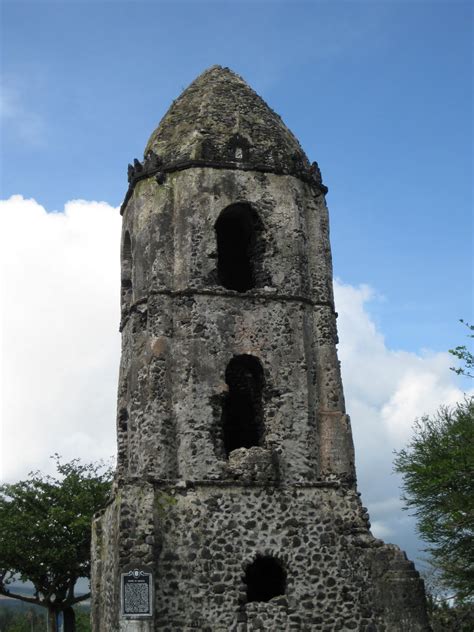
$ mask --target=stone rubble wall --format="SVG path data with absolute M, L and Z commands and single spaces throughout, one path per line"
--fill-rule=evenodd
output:
M 357 494 L 350 420 L 346 413 L 336 345 L 337 341 L 327 207 L 321 191 L 295 176 L 246 171 L 195 167 L 167 174 L 163 182 L 152 177 L 137 181 L 124 210 L 122 248 L 122 348 L 117 411 L 118 463 L 113 502 L 94 523 L 93 564 L 93 632 L 200 632 L 305 631 L 421 632 L 429 630 L 424 607 L 423 582 L 399 548 L 384 544 L 370 535 L 368 517 Z M 259 445 L 225 454 L 221 413 L 229 390 L 224 377 L 231 358 L 245 353 L 258 358 L 263 370 L 262 408 L 264 432 Z M 242 294 L 219 285 L 215 224 L 223 208 L 236 203 L 250 204 L 259 220 L 256 287 Z M 155 613 L 153 619 L 137 621 L 120 617 L 120 573 L 131 564 L 151 566 L 155 583 Z M 287 572 L 286 593 L 265 602 L 246 603 L 245 569 L 260 554 L 278 559 Z
M 167 479 L 233 479 L 236 475 L 223 454 L 220 418 L 223 397 L 227 391 L 224 376 L 227 364 L 235 354 L 252 354 L 260 360 L 264 370 L 264 447 L 276 464 L 274 475 L 278 480 L 309 481 L 324 478 L 354 478 L 354 461 L 350 425 L 345 412 L 340 370 L 335 347 L 337 339 L 332 290 L 327 210 L 322 196 L 296 177 L 257 173 L 196 168 L 171 174 L 161 186 L 151 178 L 139 182 L 124 214 L 123 233 L 131 236 L 133 262 L 131 278 L 132 288 L 124 297 L 123 348 L 119 389 L 118 421 L 119 469 L 122 475 L 146 475 Z M 214 225 L 221 211 L 236 200 L 251 203 L 263 225 L 262 285 L 243 294 L 218 286 L 216 267 L 216 239 Z M 130 276 L 130 261 L 126 259 L 124 274 Z
M 191 168 L 169 174 L 163 184 L 158 184 L 152 176 L 138 183 L 124 213 L 123 220 L 123 232 L 128 231 L 131 237 L 133 257 L 132 284 L 132 303 L 154 291 L 163 291 L 219 289 L 216 270 L 216 245 L 214 225 L 223 209 L 237 202 L 249 203 L 256 210 L 263 226 L 264 256 L 261 278 L 268 280 L 269 291 L 280 294 L 304 297 L 332 305 L 332 272 L 329 239 L 328 213 L 323 195 L 297 177 L 247 171 L 206 168 Z
M 117 417 L 118 461 L 113 501 L 94 523 L 92 579 L 94 632 L 204 632 L 303 631 L 428 632 L 422 580 L 397 546 L 385 545 L 370 534 L 368 516 L 356 492 L 354 456 L 350 422 L 346 412 L 339 364 L 326 191 L 318 165 L 309 162 L 295 137 L 282 121 L 244 81 L 228 69 L 216 65 L 203 73 L 172 105 L 147 145 L 144 162 L 128 165 L 129 187 L 123 204 L 121 329 L 122 345 Z M 120 574 L 140 567 L 153 573 L 155 588 L 154 617 L 140 620 L 120 616 Z M 285 591 L 266 602 L 256 587 L 256 600 L 248 600 L 244 575 L 249 567 L 256 573 L 265 568 L 277 576 L 276 596 L 286 573 Z M 235 384 L 227 370 L 231 363 Z
M 424 611 L 423 583 L 413 566 L 395 545 L 385 545 L 370 535 L 367 514 L 354 490 L 336 484 L 306 485 L 279 488 L 249 483 L 245 485 L 207 484 L 164 486 L 130 482 L 122 489 L 120 497 L 120 556 L 113 558 L 117 543 L 111 538 L 102 543 L 102 555 L 114 562 L 106 571 L 95 566 L 95 573 L 102 573 L 100 591 L 115 583 L 122 567 L 134 561 L 152 566 L 155 576 L 155 617 L 144 630 L 175 632 L 252 632 L 257 630 L 308 631 L 420 632 L 429 630 Z M 246 603 L 245 569 L 258 555 L 271 555 L 281 562 L 287 573 L 286 594 L 264 602 Z M 117 503 L 108 509 L 102 521 L 102 532 L 114 533 L 112 515 L 117 525 Z M 100 614 L 95 610 L 96 631 L 117 630 L 117 620 L 100 619 Z M 136 630 L 130 622 L 124 622 L 119 630 Z M 117 599 L 109 590 L 109 600 Z
M 119 584 L 120 561 L 119 556 L 119 542 L 122 534 L 119 528 L 119 520 L 120 496 L 116 495 L 112 504 L 108 505 L 102 513 L 94 518 L 92 526 L 91 565 L 91 617 L 92 627 L 95 632 L 116 631 L 119 627 L 118 620 L 120 599 Z
M 94 519 L 92 531 L 92 570 L 91 589 L 93 595 L 100 595 L 100 600 L 93 598 L 91 616 L 93 629 L 98 632 L 112 632 L 120 630 L 124 632 L 154 630 L 139 622 L 123 621 L 119 615 L 121 606 L 120 589 L 120 574 L 124 568 L 132 564 L 155 567 L 159 551 L 157 547 L 155 520 L 156 499 L 153 485 L 142 482 L 116 490 L 113 502 L 109 504 L 103 512 Z

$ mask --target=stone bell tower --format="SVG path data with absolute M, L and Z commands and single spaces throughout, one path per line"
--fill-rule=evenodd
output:
M 95 521 L 93 531 L 93 620 L 95 632 L 131 631 L 222 632 L 309 630 L 414 631 L 428 630 L 422 580 L 402 551 L 371 536 L 368 515 L 357 494 L 351 429 L 345 406 L 336 349 L 337 338 L 325 189 L 317 163 L 310 164 L 295 137 L 263 100 L 236 74 L 217 65 L 204 72 L 174 102 L 147 144 L 144 162 L 129 167 L 129 189 L 122 207 L 122 351 L 118 398 L 118 465 L 112 502 Z

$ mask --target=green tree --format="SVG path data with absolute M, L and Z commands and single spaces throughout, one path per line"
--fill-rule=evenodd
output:
M 459 375 L 463 375 L 467 377 L 474 378 L 474 355 L 470 349 L 465 345 L 461 345 L 449 350 L 450 353 L 464 363 L 464 367 L 451 367 L 451 370 Z M 468 338 L 473 339 L 474 337 L 474 326 L 466 322 L 462 319 L 459 321 L 464 324 L 471 333 L 468 334 Z
M 91 522 L 93 514 L 106 504 L 110 491 L 112 472 L 101 463 L 82 464 L 78 459 L 63 464 L 55 454 L 57 477 L 48 476 L 33 471 L 26 480 L 0 486 L 0 594 L 29 603 L 40 605 L 49 610 L 49 632 L 56 632 L 56 615 L 62 611 L 70 610 L 73 605 L 88 598 L 89 594 L 75 595 L 75 584 L 80 577 L 90 577 Z M 27 595 L 17 590 L 15 580 L 32 582 L 34 589 L 33 595 Z
M 90 632 L 91 630 L 90 618 L 90 614 L 89 610 L 85 611 L 75 608 L 76 618 L 76 632 Z
M 428 612 L 433 632 L 472 632 L 474 629 L 474 602 L 469 602 L 451 603 L 451 600 L 441 600 L 428 594 Z
M 11 608 L 5 607 L 2 603 L 0 606 L 0 628 L 1 632 L 8 630 L 15 617 L 14 613 Z
M 396 453 L 394 467 L 403 477 L 403 498 L 407 509 L 413 509 L 418 520 L 417 525 L 419 533 L 429 545 L 435 585 L 444 587 L 455 591 L 455 602 L 431 598 L 433 614 L 441 618 L 456 615 L 464 602 L 466 609 L 462 616 L 473 616 L 472 608 L 467 608 L 474 598 L 474 397 L 466 395 L 463 401 L 451 407 L 442 407 L 432 416 L 425 416 L 415 421 L 413 437 L 407 448 Z M 448 351 L 465 365 L 451 368 L 456 374 L 474 378 L 474 354 L 465 344 Z M 468 338 L 474 338 L 474 326 L 461 321 L 469 329 Z
M 474 397 L 466 397 L 463 401 L 451 407 L 442 407 L 432 416 L 425 416 L 415 422 L 413 437 L 407 447 L 396 454 L 395 470 L 403 475 L 403 499 L 407 507 L 414 510 L 420 535 L 427 542 L 433 565 L 438 569 L 441 580 L 445 586 L 455 590 L 457 599 L 468 600 L 474 598 Z
M 46 613 L 41 611 L 43 609 L 25 604 L 25 608 L 20 609 L 14 608 L 3 603 L 0 606 L 0 632 L 44 632 L 46 617 Z

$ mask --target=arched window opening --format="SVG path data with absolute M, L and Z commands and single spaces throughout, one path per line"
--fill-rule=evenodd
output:
M 247 448 L 260 445 L 263 433 L 263 422 L 262 393 L 264 384 L 262 367 L 258 359 L 250 355 L 241 355 L 233 357 L 226 368 L 225 379 L 229 387 L 229 391 L 224 402 L 222 416 L 224 446 L 227 457 L 234 450 L 240 448 Z
M 274 597 L 284 595 L 286 590 L 286 573 L 281 563 L 275 558 L 268 556 L 259 556 L 246 569 L 245 578 L 245 582 L 247 586 L 247 602 L 267 602 Z
M 128 231 L 126 231 L 124 236 L 123 249 L 123 260 L 131 262 L 132 258 L 132 251 L 131 240 L 130 235 Z
M 259 221 L 257 215 L 249 205 L 244 203 L 237 203 L 229 206 L 222 211 L 217 220 L 215 226 L 217 241 L 217 253 L 218 259 L 217 270 L 219 283 L 228 289 L 244 292 L 255 287 L 256 283 L 255 258 L 256 252 L 256 229 Z
M 122 249 L 122 287 L 125 289 L 131 288 L 132 284 L 132 248 L 130 235 L 128 231 L 126 231 L 124 237 Z

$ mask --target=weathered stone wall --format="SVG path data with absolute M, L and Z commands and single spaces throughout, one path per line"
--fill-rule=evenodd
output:
M 101 514 L 94 519 L 92 527 L 92 540 L 91 555 L 92 559 L 91 572 L 91 592 L 92 596 L 91 609 L 91 618 L 94 631 L 118 630 L 119 606 L 120 601 L 119 586 L 119 572 L 120 567 L 119 550 L 121 535 L 119 524 L 120 497 L 116 495 L 113 504 L 109 505 Z
M 263 224 L 265 248 L 264 267 L 269 288 L 281 295 L 293 295 L 332 305 L 332 273 L 328 234 L 328 220 L 324 197 L 310 185 L 293 176 L 281 176 L 269 173 L 195 167 L 169 174 L 163 184 L 158 184 L 155 178 L 147 178 L 138 183 L 124 213 L 123 230 L 130 232 L 133 257 L 133 301 L 138 300 L 152 291 L 203 290 L 218 286 L 216 271 L 216 246 L 214 225 L 220 213 L 226 206 L 239 202 L 249 202 L 256 210 Z
M 156 504 L 157 500 L 153 485 L 143 481 L 132 486 L 125 486 L 115 493 L 113 502 L 93 521 L 92 557 L 93 563 L 91 589 L 94 596 L 100 595 L 100 599 L 93 599 L 91 616 L 94 630 L 106 632 L 118 630 L 123 630 L 127 632 L 153 630 L 149 622 L 132 622 L 123 620 L 119 617 L 120 609 L 120 572 L 130 564 L 149 565 L 155 569 L 159 552 L 156 536 L 155 519 Z
M 326 632 L 341 630 L 357 630 L 367 632 L 419 632 L 429 629 L 423 609 L 423 584 L 413 566 L 396 546 L 384 544 L 370 535 L 367 515 L 355 491 L 337 484 L 299 485 L 283 488 L 248 483 L 244 486 L 219 483 L 192 485 L 179 484 L 173 487 L 156 486 L 153 495 L 150 486 L 138 483 L 125 486 L 120 495 L 121 513 L 120 544 L 108 538 L 110 560 L 115 549 L 120 551 L 120 559 L 115 558 L 116 567 L 103 574 L 102 590 L 117 583 L 120 568 L 131 562 L 151 564 L 155 572 L 155 618 L 142 629 L 178 631 L 199 630 L 203 632 L 250 632 L 256 630 L 320 630 Z M 270 555 L 281 562 L 287 574 L 286 594 L 264 602 L 246 603 L 245 568 L 259 555 Z M 98 630 L 118 630 L 117 621 L 105 618 L 106 609 L 93 612 Z M 110 523 L 110 517 L 117 509 L 117 504 L 109 510 L 109 523 L 103 522 L 103 528 L 115 532 Z M 134 630 L 134 622 L 122 622 L 120 629 Z
M 321 193 L 295 177 L 244 171 L 192 168 L 169 175 L 163 184 L 150 177 L 138 183 L 124 213 L 122 271 L 123 285 L 122 324 L 123 346 L 119 386 L 118 422 L 119 460 L 116 499 L 96 524 L 95 587 L 107 607 L 94 609 L 95 630 L 236 630 L 320 630 L 415 631 L 428 629 L 424 616 L 422 582 L 402 553 L 372 537 L 355 488 L 354 462 L 350 424 L 345 411 L 338 359 L 327 210 Z M 215 224 L 222 210 L 235 201 L 249 203 L 259 216 L 262 257 L 256 288 L 243 293 L 223 288 L 218 279 Z M 263 370 L 262 411 L 264 434 L 259 446 L 237 449 L 227 456 L 223 447 L 222 411 L 229 388 L 225 381 L 226 368 L 233 356 L 249 354 L 259 359 Z M 150 565 L 154 570 L 156 592 L 154 620 L 138 622 L 118 617 L 120 570 L 132 563 Z M 244 570 L 258 555 L 269 555 L 280 561 L 288 574 L 286 592 L 268 602 L 246 602 Z
M 420 632 L 428 630 L 422 581 L 402 551 L 373 538 L 357 492 L 350 421 L 346 414 L 338 358 L 328 214 L 318 165 L 310 165 L 296 139 L 282 122 L 242 80 L 227 69 L 215 67 L 204 73 L 173 105 L 148 144 L 146 161 L 129 167 L 129 187 L 123 207 L 122 260 L 122 346 L 117 415 L 118 464 L 113 501 L 94 525 L 93 564 L 93 632 L 199 632 L 306 631 Z M 120 573 L 132 568 L 151 568 L 155 583 L 154 617 L 140 620 L 120 615 Z M 280 584 L 268 598 L 252 595 L 250 573 L 262 559 L 270 562 Z M 228 281 L 249 258 L 253 273 L 235 284 Z M 239 225 L 228 222 L 229 209 L 240 214 Z M 228 438 L 235 428 L 240 434 L 235 442 Z M 270 570 L 258 582 L 272 582 Z
M 136 475 L 143 473 L 161 478 L 207 479 L 233 476 L 219 446 L 221 401 L 227 387 L 224 380 L 225 367 L 235 354 L 251 354 L 261 361 L 265 375 L 264 405 L 265 445 L 277 463 L 276 477 L 288 480 L 317 480 L 331 475 L 353 477 L 353 455 L 350 429 L 344 406 L 338 361 L 335 350 L 336 331 L 332 292 L 327 213 L 323 197 L 316 195 L 309 185 L 291 176 L 196 168 L 172 174 L 162 186 L 150 178 L 139 183 L 125 212 L 123 234 L 131 236 L 133 263 L 132 269 L 131 312 L 126 301 L 123 324 L 123 350 L 119 394 L 118 436 L 121 471 Z M 216 236 L 214 227 L 221 211 L 236 200 L 250 203 L 260 217 L 265 254 L 262 275 L 267 284 L 242 294 L 219 286 L 216 269 Z M 322 431 L 326 444 L 321 449 L 319 438 Z M 129 261 L 125 262 L 124 276 L 129 275 Z

